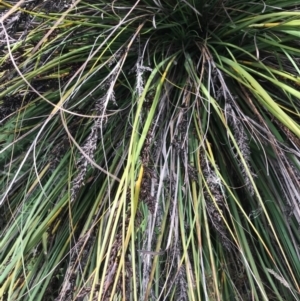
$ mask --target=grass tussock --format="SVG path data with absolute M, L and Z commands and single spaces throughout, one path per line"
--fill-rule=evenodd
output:
M 84 301 L 101 300 L 194 300 L 275 300 L 300 300 L 299 230 L 300 220 L 300 165 L 299 161 L 300 135 L 299 48 L 300 13 L 298 2 L 290 0 L 256 1 L 182 0 L 106 1 L 80 0 L 54 1 L 1 1 L 0 32 L 0 172 L 0 263 L 0 300 Z

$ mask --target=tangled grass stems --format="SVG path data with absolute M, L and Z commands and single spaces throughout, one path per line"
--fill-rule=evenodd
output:
M 35 0 L 31 1 L 8 1 L 1 3 L 4 12 L 1 17 L 0 42 L 0 144 L 1 183 L 0 206 L 0 295 L 2 300 L 244 300 L 300 300 L 299 227 L 300 223 L 299 194 L 300 169 L 299 158 L 300 137 L 299 114 L 299 40 L 300 14 L 297 2 L 290 0 L 256 1 L 170 1 L 146 0 L 133 2 L 80 0 L 59 2 Z

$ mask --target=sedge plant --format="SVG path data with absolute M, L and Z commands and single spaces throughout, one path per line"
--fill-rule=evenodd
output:
M 1 1 L 0 32 L 1 43 L 0 50 L 0 166 L 0 300 L 28 301 L 117 300 L 149 301 L 186 300 L 197 301 L 266 300 L 283 301 L 300 300 L 300 234 L 300 162 L 300 91 L 300 11 L 298 1 L 290 0 L 223 1 L 219 0 L 177 0 L 97 1 L 91 0 L 41 1 L 8 1 Z

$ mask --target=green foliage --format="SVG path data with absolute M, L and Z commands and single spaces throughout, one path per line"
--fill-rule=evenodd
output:
M 300 152 L 300 91 L 299 48 L 300 13 L 297 1 L 223 1 L 215 0 L 149 1 L 46 1 L 2 1 L 0 63 L 0 145 L 1 186 L 0 295 L 1 300 L 247 300 L 300 300 L 299 211 Z

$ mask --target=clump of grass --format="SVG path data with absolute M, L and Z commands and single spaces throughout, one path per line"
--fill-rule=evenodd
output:
M 251 1 L 155 1 L 76 1 L 57 2 L 50 1 L 8 1 L 1 4 L 6 10 L 1 17 L 0 102 L 1 137 L 0 141 L 1 187 L 0 295 L 3 300 L 292 300 L 299 300 L 299 198 L 299 135 L 299 41 L 300 14 L 296 1 Z

